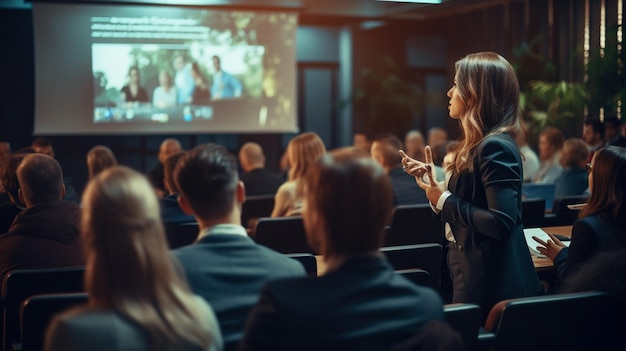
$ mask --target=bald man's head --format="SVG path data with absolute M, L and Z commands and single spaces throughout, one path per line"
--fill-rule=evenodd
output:
M 248 172 L 255 169 L 259 168 L 263 168 L 265 165 L 265 157 L 261 146 L 254 142 L 246 142 L 241 148 L 239 154 L 239 161 L 242 168 L 244 172 Z
M 19 195 L 21 200 L 29 207 L 36 204 L 58 202 L 64 197 L 65 189 L 63 182 L 63 174 L 60 164 L 53 158 L 46 155 L 36 153 L 27 155 L 20 164 L 17 170 L 18 181 L 20 186 Z
M 183 151 L 180 141 L 174 138 L 168 138 L 163 140 L 160 146 L 158 156 L 159 161 L 164 164 L 166 159 L 171 155 L 178 152 Z

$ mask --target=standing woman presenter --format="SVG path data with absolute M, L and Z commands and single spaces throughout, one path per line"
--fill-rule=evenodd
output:
M 401 150 L 403 168 L 406 172 L 416 177 L 417 184 L 425 191 L 433 209 L 446 224 L 446 238 L 449 243 L 448 264 L 453 285 L 452 302 L 476 303 L 481 306 L 484 319 L 494 304 L 505 299 L 538 295 L 543 292 L 524 237 L 521 210 L 523 173 L 520 152 L 514 140 L 520 131 L 519 84 L 514 70 L 507 60 L 494 52 L 482 52 L 469 55 L 456 62 L 454 84 L 448 92 L 450 117 L 459 121 L 462 134 L 454 153 L 454 159 L 447 169 L 446 181 L 437 184 L 432 173 L 433 168 L 431 148 L 426 146 L 426 163 L 410 158 Z

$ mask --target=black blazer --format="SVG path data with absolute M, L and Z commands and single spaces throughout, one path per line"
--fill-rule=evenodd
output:
M 443 307 L 441 297 L 429 287 L 420 287 L 394 272 L 393 268 L 384 258 L 376 256 L 361 256 L 350 259 L 337 269 L 317 278 L 304 278 L 284 279 L 267 284 L 248 321 L 240 350 L 297 350 L 301 351 L 340 350 L 378 351 L 390 350 L 392 346 L 418 333 L 425 324 L 432 320 L 443 320 Z
M 452 195 L 447 198 L 441 212 L 441 219 L 449 223 L 458 245 L 462 277 L 453 277 L 453 281 L 459 281 L 465 284 L 463 297 L 453 296 L 453 302 L 475 303 L 481 306 L 484 314 L 496 303 L 505 299 L 538 295 L 543 291 L 533 264 L 523 233 L 523 226 L 521 214 L 522 165 L 519 150 L 510 135 L 503 133 L 487 137 L 476 148 L 474 159 L 474 170 L 452 175 L 448 187 Z

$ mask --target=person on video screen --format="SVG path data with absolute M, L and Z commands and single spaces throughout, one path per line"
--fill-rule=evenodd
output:
M 145 103 L 149 102 L 149 99 L 147 91 L 144 87 L 141 86 L 141 80 L 139 68 L 135 66 L 129 67 L 128 76 L 128 83 L 122 87 L 121 92 L 121 98 L 122 102 L 128 105 L 137 102 L 141 103 Z
M 193 62 L 191 66 L 191 70 L 192 76 L 194 80 L 194 88 L 192 96 L 192 105 L 207 105 L 210 100 L 209 86 L 208 81 L 197 62 Z
M 174 66 L 176 70 L 174 81 L 177 92 L 177 99 L 178 104 L 185 104 L 191 102 L 194 89 L 194 79 L 191 72 L 191 63 L 187 62 L 187 61 L 183 55 L 178 55 L 174 61 Z
M 221 69 L 221 60 L 217 55 L 212 58 L 215 71 L 213 75 L 213 80 L 211 90 L 212 99 L 220 99 L 240 97 L 242 92 L 242 84 L 237 78 Z
M 159 74 L 159 86 L 154 89 L 153 96 L 153 103 L 154 107 L 159 108 L 168 108 L 176 105 L 177 101 L 177 93 L 176 89 L 173 85 L 173 81 L 170 72 L 166 71 L 161 71 Z

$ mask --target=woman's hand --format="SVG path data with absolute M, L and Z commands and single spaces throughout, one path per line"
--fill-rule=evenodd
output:
M 537 237 L 532 235 L 533 240 L 544 246 L 537 246 L 536 249 L 542 254 L 554 261 L 556 257 L 561 250 L 566 247 L 560 240 L 556 238 L 553 234 L 547 233 L 551 239 L 550 239 L 545 242 Z
M 430 146 L 425 146 L 425 162 L 421 162 L 409 157 L 400 149 L 400 153 L 403 158 L 402 160 L 403 168 L 407 173 L 414 176 L 419 187 L 425 191 L 428 199 L 431 203 L 436 204 L 442 193 L 446 190 L 444 186 L 436 181 L 433 173 L 435 170 Z M 427 180 L 423 179 L 425 174 L 427 175 Z

